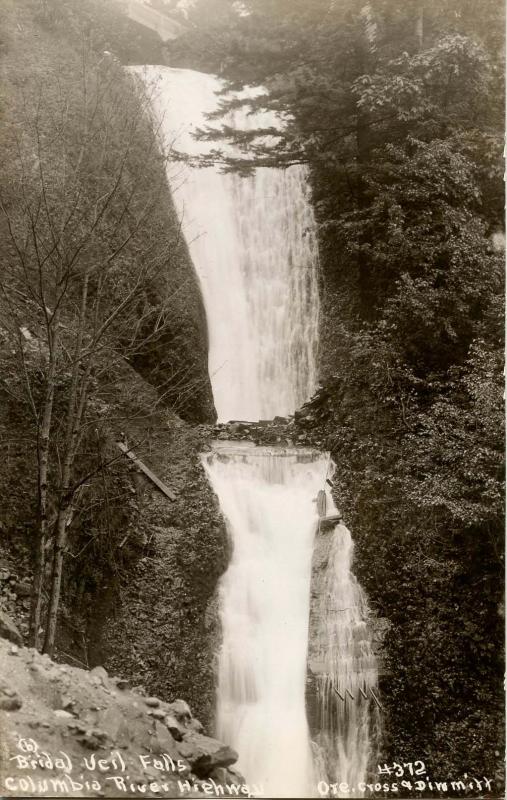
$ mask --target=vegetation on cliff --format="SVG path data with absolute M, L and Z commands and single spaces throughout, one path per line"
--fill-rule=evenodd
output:
M 300 418 L 301 430 L 313 431 L 316 441 L 326 441 L 337 463 L 336 496 L 357 540 L 356 570 L 378 614 L 392 622 L 385 643 L 386 671 L 381 684 L 386 717 L 383 753 L 388 760 L 424 759 L 441 777 L 474 772 L 501 779 L 503 640 L 503 465 L 502 364 L 503 211 L 501 151 L 503 79 L 503 12 L 496 2 L 399 3 L 395 0 L 370 3 L 293 0 L 245 0 L 241 15 L 234 3 L 216 0 L 216 27 L 195 30 L 173 46 L 174 57 L 186 58 L 193 47 L 198 61 L 220 71 L 230 89 L 261 84 L 268 93 L 234 102 L 224 92 L 223 111 L 241 102 L 282 113 L 287 121 L 283 131 L 234 132 L 214 119 L 203 135 L 218 142 L 216 157 L 228 169 L 247 169 L 252 164 L 308 164 L 319 226 L 323 276 L 321 388 Z M 246 162 L 222 157 L 219 151 L 222 136 L 244 146 Z
M 182 453 L 186 427 L 177 415 L 193 423 L 213 421 L 214 412 L 207 370 L 206 324 L 199 290 L 167 185 L 164 155 L 154 133 L 147 98 L 123 68 L 118 57 L 132 58 L 139 48 L 138 34 L 112 4 L 57 2 L 50 4 L 26 1 L 2 4 L 2 54 L 0 224 L 2 275 L 0 279 L 0 435 L 5 449 L 0 474 L 3 485 L 0 513 L 3 534 L 2 553 L 10 570 L 15 561 L 17 576 L 33 578 L 30 641 L 51 653 L 55 645 L 89 663 L 95 615 L 109 613 L 117 602 L 122 578 L 145 556 L 152 533 L 141 518 L 143 503 L 150 490 L 116 447 L 116 440 L 124 440 L 149 462 L 155 436 L 176 429 L 181 432 L 166 443 L 165 460 L 157 466 L 162 473 L 173 452 L 183 471 L 197 469 L 196 440 Z M 219 550 L 224 547 L 223 531 L 210 510 L 210 540 Z M 59 639 L 55 639 L 58 615 L 64 622 Z M 97 602 L 107 585 L 109 604 Z M 105 657 L 95 645 L 95 663 Z M 216 570 L 221 571 L 223 559 L 218 556 Z M 167 588 L 167 604 L 175 588 Z M 187 553 L 193 553 L 190 533 Z

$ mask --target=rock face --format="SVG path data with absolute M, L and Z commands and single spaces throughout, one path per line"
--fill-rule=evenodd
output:
M 222 786 L 233 783 L 240 787 L 244 780 L 237 772 L 227 770 L 237 760 L 238 754 L 220 742 L 195 731 L 200 725 L 184 700 L 175 699 L 172 703 L 123 688 L 123 680 L 109 676 L 103 666 L 90 671 L 57 664 L 32 649 L 18 647 L 0 639 L 0 783 L 2 796 L 30 796 L 34 794 L 121 797 L 143 796 L 192 797 L 202 790 L 201 781 L 209 777 Z M 166 723 L 167 718 L 176 719 L 180 727 L 181 741 L 176 741 Z M 47 782 L 45 793 L 38 789 Z M 29 767 L 27 758 L 35 762 Z
M 141 338 L 150 339 L 149 344 L 143 345 L 130 362 L 135 370 L 162 395 L 166 404 L 176 409 L 182 418 L 194 423 L 213 422 L 216 418 L 208 369 L 208 341 L 206 315 L 196 274 L 186 245 L 178 231 L 181 223 L 176 214 L 168 188 L 165 200 L 157 211 L 160 216 L 161 236 L 170 234 L 173 238 L 172 260 L 165 270 L 147 289 L 154 309 L 141 332 Z M 175 295 L 174 325 L 168 322 L 162 334 L 153 335 L 164 300 L 167 295 Z M 170 375 L 183 373 L 188 370 L 188 384 L 171 388 Z M 184 400 L 179 399 L 184 394 Z

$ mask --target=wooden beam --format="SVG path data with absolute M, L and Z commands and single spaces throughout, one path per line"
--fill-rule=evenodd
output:
M 372 688 L 370 686 L 370 692 L 375 702 L 380 710 L 383 710 L 383 707 L 380 701 L 377 697 Z
M 125 444 L 121 442 L 117 442 L 116 444 L 123 453 L 132 460 L 137 467 L 155 484 L 160 491 L 172 501 L 177 500 L 177 495 L 162 482 Z
M 340 698 L 344 703 L 348 694 L 351 699 L 354 700 L 354 696 L 351 691 L 347 687 L 343 695 L 336 687 L 333 687 L 334 691 Z M 371 695 L 379 709 L 383 710 L 382 704 L 381 704 L 372 687 L 369 687 L 369 691 Z M 361 695 L 364 699 L 367 699 L 367 693 L 360 687 L 359 691 Z

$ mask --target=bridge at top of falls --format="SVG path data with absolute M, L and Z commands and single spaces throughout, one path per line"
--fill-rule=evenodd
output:
M 186 27 L 183 23 L 160 12 L 147 4 L 141 0 L 127 0 L 124 4 L 126 13 L 130 19 L 156 32 L 164 42 L 174 39 L 181 35 L 185 32 Z

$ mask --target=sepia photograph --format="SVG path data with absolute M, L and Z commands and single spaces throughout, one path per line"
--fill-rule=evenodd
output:
M 0 798 L 346 798 L 350 800 L 502 800 L 505 796 L 505 204 L 503 151 L 505 123 L 505 8 L 501 0 L 0 0 Z

